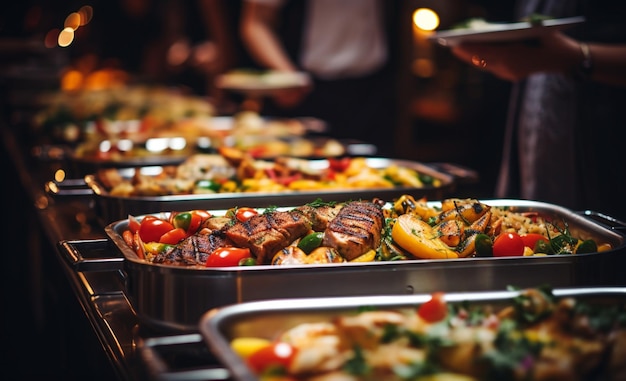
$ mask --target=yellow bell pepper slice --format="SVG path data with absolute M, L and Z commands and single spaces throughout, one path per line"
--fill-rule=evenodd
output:
M 231 347 L 236 354 L 245 359 L 249 357 L 250 355 L 267 346 L 271 343 L 269 340 L 263 338 L 251 337 L 240 337 L 234 338 L 231 342 Z
M 401 247 L 416 257 L 426 259 L 443 259 L 458 258 L 458 254 L 439 239 L 437 231 L 425 222 L 413 215 L 409 214 L 404 214 L 399 216 L 393 226 L 391 235 L 393 240 Z

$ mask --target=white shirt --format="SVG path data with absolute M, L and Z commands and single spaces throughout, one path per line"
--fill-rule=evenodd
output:
M 388 54 L 383 27 L 383 10 L 378 0 L 308 0 L 308 5 L 306 11 L 302 47 L 300 55 L 300 64 L 303 69 L 323 79 L 330 79 L 356 77 L 368 74 L 380 68 L 385 62 Z M 274 6 L 282 6 L 286 0 L 246 0 Z

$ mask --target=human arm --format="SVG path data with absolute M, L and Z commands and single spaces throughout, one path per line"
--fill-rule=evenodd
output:
M 279 4 L 273 5 L 255 2 L 243 1 L 240 29 L 241 38 L 251 57 L 260 65 L 270 70 L 289 72 L 297 72 L 298 68 L 289 57 L 276 31 L 280 8 Z M 275 92 L 273 96 L 275 102 L 283 107 L 292 107 L 300 103 L 311 90 L 311 85 L 301 88 L 287 89 Z
M 290 60 L 279 37 L 276 33 L 275 28 L 278 21 L 280 7 L 276 5 L 260 4 L 260 3 L 244 1 L 243 3 L 240 27 L 240 34 L 243 42 L 252 57 L 261 65 L 273 70 L 294 72 L 297 71 L 296 65 Z
M 198 4 L 204 24 L 207 38 L 217 46 L 217 54 L 207 69 L 212 73 L 222 73 L 233 67 L 236 63 L 236 41 L 234 37 L 231 33 L 230 16 L 225 2 L 230 0 L 199 0 Z
M 543 72 L 550 72 L 576 76 L 585 57 L 582 47 L 580 42 L 571 38 L 560 32 L 554 32 L 547 34 L 535 43 L 518 42 L 514 43 L 490 44 L 462 44 L 452 48 L 452 53 L 463 61 L 489 72 L 502 79 L 516 82 L 534 73 Z M 592 66 L 588 79 L 594 81 L 611 85 L 626 86 L 626 44 L 610 44 L 588 43 L 588 53 L 591 58 Z

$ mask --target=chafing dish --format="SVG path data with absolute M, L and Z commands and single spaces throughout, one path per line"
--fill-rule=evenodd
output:
M 521 257 L 448 259 L 444 260 L 416 260 L 292 266 L 251 266 L 220 268 L 189 268 L 158 265 L 142 260 L 123 240 L 122 233 L 128 226 L 128 219 L 111 223 L 105 227 L 112 249 L 117 249 L 121 255 L 115 264 L 102 259 L 92 260 L 81 258 L 81 246 L 87 242 L 66 242 L 64 246 L 68 259 L 76 266 L 92 270 L 96 267 L 118 267 L 124 275 L 127 296 L 138 316 L 149 324 L 164 330 L 196 331 L 199 317 L 211 308 L 255 300 L 332 296 L 399 295 L 440 291 L 480 291 L 504 288 L 510 284 L 525 288 L 545 283 L 555 287 L 626 284 L 626 273 L 622 270 L 626 264 L 626 244 L 623 232 L 624 226 L 619 221 L 608 219 L 599 222 L 596 214 L 577 213 L 556 205 L 531 201 L 498 199 L 482 201 L 488 205 L 513 207 L 520 211 L 532 211 L 566 220 L 573 234 L 610 243 L 613 249 L 602 253 Z M 226 211 L 214 210 L 215 216 Z
M 419 294 L 415 295 L 395 295 L 297 299 L 257 301 L 228 306 L 211 310 L 202 315 L 199 325 L 200 333 L 209 347 L 231 374 L 233 379 L 239 381 L 253 381 L 258 380 L 244 361 L 232 348 L 231 341 L 238 337 L 254 337 L 273 340 L 288 329 L 306 323 L 329 321 L 335 317 L 346 314 L 353 315 L 365 307 L 377 310 L 413 309 L 430 299 L 430 294 Z M 563 288 L 551 290 L 556 298 L 572 297 L 593 304 L 606 304 L 626 303 L 626 287 Z M 466 292 L 446 293 L 445 300 L 450 303 L 466 302 L 472 305 L 494 305 L 497 309 L 512 304 L 514 298 L 520 295 L 521 291 L 484 291 L 482 292 Z
M 76 182 L 67 181 L 72 186 L 66 186 L 62 183 L 48 182 L 48 190 L 53 196 L 74 195 L 78 193 L 92 197 L 103 225 L 125 218 L 129 215 L 137 215 L 163 211 L 202 209 L 225 209 L 237 206 L 262 207 L 272 206 L 284 206 L 304 204 L 320 199 L 324 201 L 345 201 L 351 199 L 370 199 L 377 197 L 388 201 L 403 194 L 409 193 L 417 197 L 426 197 L 430 199 L 440 199 L 452 193 L 455 187 L 455 177 L 419 162 L 373 157 L 369 157 L 365 160 L 369 167 L 377 169 L 386 168 L 393 164 L 415 170 L 439 180 L 441 185 L 425 185 L 421 187 L 400 186 L 391 188 L 361 188 L 297 191 L 263 192 L 243 192 L 154 196 L 124 196 L 112 195 L 95 174 L 85 175 L 85 186 L 77 189 Z M 118 170 L 121 176 L 128 179 L 132 177 L 136 171 L 149 169 L 158 171 L 158 167 L 124 168 Z M 327 159 L 315 159 L 308 161 L 314 169 L 326 168 L 329 164 Z

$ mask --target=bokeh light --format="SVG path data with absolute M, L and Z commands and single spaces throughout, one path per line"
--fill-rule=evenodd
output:
M 439 25 L 440 20 L 436 12 L 430 9 L 426 8 L 419 8 L 414 11 L 413 16 L 413 21 L 416 27 L 422 30 L 429 31 L 435 30 Z

